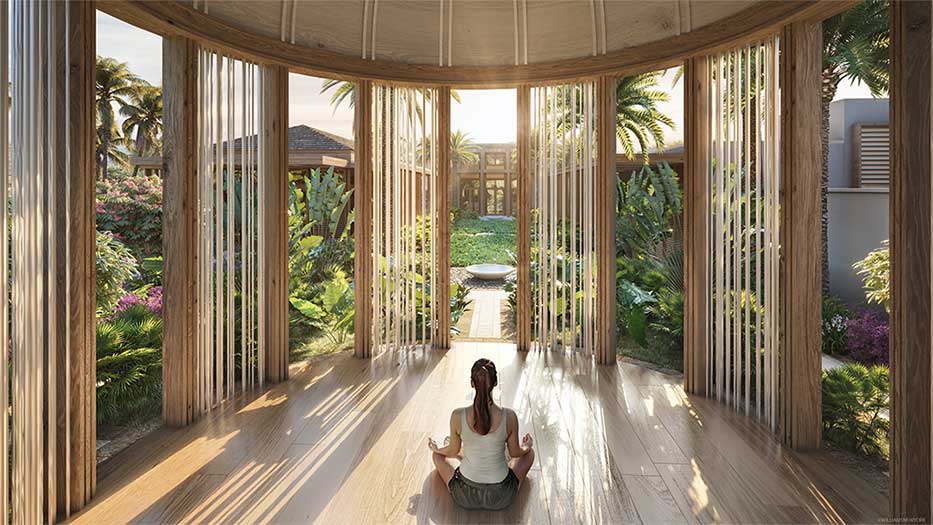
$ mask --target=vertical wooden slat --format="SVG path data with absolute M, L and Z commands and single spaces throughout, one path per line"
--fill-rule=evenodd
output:
M 265 273 L 260 278 L 264 280 L 265 295 L 261 307 L 265 310 L 264 343 L 266 354 L 265 367 L 266 379 L 272 382 L 279 382 L 288 379 L 288 258 L 287 225 L 288 195 L 287 146 L 288 92 L 288 69 L 281 66 L 263 67 L 263 80 L 266 84 L 265 97 L 262 102 L 266 107 L 264 113 L 265 121 L 261 123 L 267 146 L 266 162 L 264 178 L 260 183 L 264 185 L 265 202 L 260 202 L 259 206 L 265 218 L 261 247 L 266 257 Z
M 59 439 L 68 446 L 68 457 L 61 474 L 67 475 L 67 491 L 59 496 L 59 507 L 67 514 L 84 507 L 96 490 L 96 306 L 96 164 L 93 154 L 96 135 L 95 81 L 96 49 L 96 11 L 94 2 L 69 1 L 66 10 L 67 50 L 67 111 L 60 112 L 67 120 L 68 212 L 66 257 L 68 266 L 67 287 L 69 311 L 67 317 L 69 369 L 60 371 L 63 377 L 67 375 L 67 398 L 59 400 L 60 409 L 69 411 L 67 436 L 60 434 Z M 61 151 L 60 159 L 67 156 Z
M 709 227 L 710 221 L 709 182 L 711 162 L 710 156 L 711 148 L 709 133 L 709 59 L 704 56 L 687 60 L 684 67 L 685 105 L 685 136 L 686 160 L 683 179 L 684 193 L 684 276 L 685 294 L 684 317 L 684 387 L 687 392 L 703 395 L 707 393 L 707 367 L 709 308 Z
M 163 154 L 163 258 L 164 262 L 163 293 L 163 422 L 170 426 L 185 426 L 196 418 L 197 375 L 196 364 L 198 315 L 197 182 L 196 164 L 197 90 L 197 45 L 191 40 L 180 37 L 165 37 L 163 41 L 163 115 L 164 123 Z
M 601 364 L 610 364 L 615 362 L 616 350 L 616 298 L 615 233 L 617 177 L 616 172 L 616 91 L 617 79 L 611 75 L 598 78 L 596 95 L 597 119 L 597 162 L 595 192 L 597 279 L 596 287 L 597 333 L 597 362 Z
M 531 344 L 531 316 L 532 310 L 530 274 L 531 239 L 530 226 L 531 212 L 531 90 L 529 85 L 522 85 L 517 88 L 517 160 L 515 168 L 515 176 L 517 180 L 517 192 L 515 205 L 517 222 L 516 226 L 517 262 L 516 291 L 516 343 L 518 351 L 529 351 Z
M 821 27 L 818 22 L 801 22 L 785 27 L 781 41 L 781 152 L 780 215 L 782 271 L 780 275 L 781 327 L 782 340 L 780 365 L 780 422 L 784 441 L 794 449 L 819 448 L 821 439 L 821 270 L 820 140 Z
M 372 335 L 373 307 L 372 287 L 373 269 L 372 245 L 373 216 L 372 147 L 372 85 L 370 81 L 357 81 L 355 88 L 354 152 L 356 161 L 354 176 L 354 206 L 355 210 L 354 233 L 354 244 L 355 248 L 354 267 L 355 282 L 354 287 L 355 313 L 354 329 L 355 333 L 354 346 L 355 357 L 372 357 Z
M 451 317 L 450 312 L 450 227 L 449 184 L 451 167 L 450 158 L 450 117 L 451 103 L 449 87 L 439 87 L 437 91 L 437 111 L 438 127 L 435 131 L 438 146 L 437 153 L 437 182 L 438 186 L 436 215 L 437 219 L 437 280 L 438 332 L 434 347 L 444 349 L 450 348 Z
M 931 381 L 931 218 L 933 211 L 931 196 L 931 45 L 933 38 L 931 6 L 930 2 L 890 2 L 891 55 L 890 98 L 891 161 L 890 223 L 891 321 L 890 328 L 891 402 L 891 514 L 892 519 L 928 523 L 931 519 Z

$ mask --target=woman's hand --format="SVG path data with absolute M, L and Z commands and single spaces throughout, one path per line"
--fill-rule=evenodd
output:
M 428 448 L 433 452 L 438 452 L 439 448 L 437 444 L 433 439 L 429 437 L 428 440 Z
M 531 449 L 533 446 L 533 439 L 530 433 L 526 433 L 523 438 L 522 441 L 522 446 L 527 449 Z

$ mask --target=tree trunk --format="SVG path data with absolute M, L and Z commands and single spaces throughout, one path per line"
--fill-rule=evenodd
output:
M 101 180 L 107 180 L 108 172 L 109 151 L 110 139 L 110 134 L 107 130 L 103 134 L 101 141 L 102 145 L 101 166 Z
M 822 117 L 821 134 L 821 160 L 822 164 L 821 183 L 821 256 L 822 290 L 824 296 L 829 294 L 829 261 L 828 238 L 828 224 L 829 220 L 828 203 L 829 174 L 828 167 L 829 151 L 828 153 L 830 126 L 830 105 L 835 96 L 838 84 L 840 80 L 839 76 L 832 71 L 824 69 L 822 73 L 821 96 L 822 101 L 821 108 Z

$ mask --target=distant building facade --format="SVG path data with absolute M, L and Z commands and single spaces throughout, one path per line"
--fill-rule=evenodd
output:
M 829 291 L 852 304 L 865 302 L 862 280 L 852 267 L 853 263 L 863 258 L 869 251 L 879 248 L 884 240 L 889 238 L 889 149 L 888 134 L 889 112 L 888 99 L 846 99 L 833 102 L 830 107 L 828 222 Z

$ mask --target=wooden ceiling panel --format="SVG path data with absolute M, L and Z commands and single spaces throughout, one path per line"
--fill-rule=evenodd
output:
M 440 22 L 440 4 L 437 0 L 431 1 L 379 0 L 376 21 L 376 58 L 398 62 L 421 64 L 438 64 L 438 30 Z
M 587 56 L 592 56 L 594 28 L 592 2 L 575 0 L 528 0 L 528 54 L 529 64 Z
M 661 40 L 678 34 L 678 1 L 617 1 L 607 0 L 605 5 L 606 17 L 606 49 L 610 52 Z
M 514 31 L 513 2 L 484 0 L 453 1 L 452 64 L 456 66 L 505 65 L 514 65 Z
M 363 4 L 362 0 L 315 0 L 298 2 L 296 14 L 296 44 L 314 48 L 319 48 L 353 56 L 361 56 Z M 276 2 L 265 2 L 270 10 L 276 7 L 281 11 L 281 5 Z M 335 28 L 342 28 L 338 32 Z

